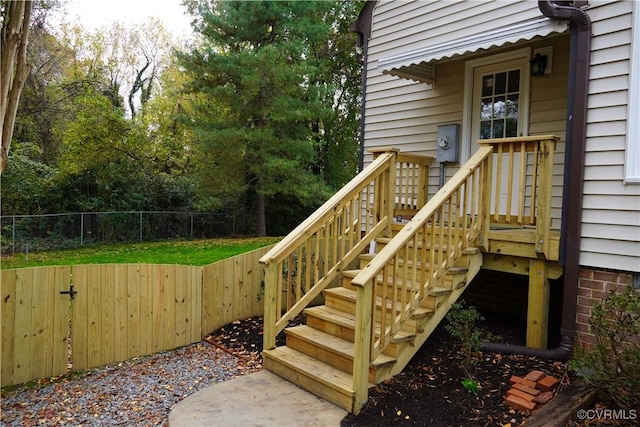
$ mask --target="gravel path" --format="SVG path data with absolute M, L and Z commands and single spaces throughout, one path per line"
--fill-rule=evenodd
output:
M 251 372 L 243 360 L 215 346 L 204 341 L 172 351 L 132 360 L 78 374 L 69 375 L 53 381 L 39 381 L 35 386 L 19 388 L 2 393 L 0 425 L 5 426 L 67 425 L 106 426 L 164 426 L 173 406 L 188 396 L 215 383 L 228 380 Z

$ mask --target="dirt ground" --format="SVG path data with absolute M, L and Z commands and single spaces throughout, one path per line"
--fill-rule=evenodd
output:
M 521 425 L 530 414 L 513 410 L 504 404 L 503 399 L 509 385 L 511 375 L 524 376 L 532 370 L 537 369 L 562 380 L 562 388 L 571 381 L 564 363 L 530 357 L 493 354 L 483 354 L 478 363 L 475 375 L 479 385 L 477 395 L 468 392 L 460 382 L 465 378 L 462 366 L 463 355 L 459 342 L 448 333 L 441 324 L 414 357 L 402 373 L 370 390 L 368 404 L 358 416 L 348 415 L 342 422 L 342 427 L 357 426 L 423 426 L 427 425 L 446 426 L 490 426 Z M 210 340 L 257 366 L 261 364 L 262 336 L 262 318 L 254 318 L 244 321 L 238 321 L 211 334 Z M 480 327 L 502 337 L 502 342 L 513 344 L 523 344 L 525 333 L 522 322 L 489 313 L 483 313 L 486 319 Z M 284 344 L 284 338 L 280 336 L 278 345 Z M 301 317 L 298 322 L 305 321 Z

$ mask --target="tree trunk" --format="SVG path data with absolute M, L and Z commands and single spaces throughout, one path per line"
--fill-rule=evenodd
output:
M 266 236 L 266 225 L 265 202 L 265 196 L 262 194 L 258 194 L 257 197 L 257 236 L 262 237 Z
M 2 17 L 1 42 L 1 53 L 0 62 L 1 66 L 0 79 L 0 132 L 1 136 L 0 169 L 0 174 L 7 168 L 8 156 L 20 95 L 30 70 L 27 64 L 26 55 L 32 6 L 32 1 L 10 1 L 3 4 L 5 9 Z

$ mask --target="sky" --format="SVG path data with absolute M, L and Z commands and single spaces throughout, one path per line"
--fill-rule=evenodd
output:
M 183 0 L 68 0 L 66 19 L 73 21 L 77 18 L 86 29 L 95 29 L 105 26 L 109 26 L 116 21 L 134 24 L 144 22 L 150 17 L 160 18 L 167 30 L 177 37 L 185 36 L 191 33 L 189 16 L 184 14 L 185 8 L 181 4 Z

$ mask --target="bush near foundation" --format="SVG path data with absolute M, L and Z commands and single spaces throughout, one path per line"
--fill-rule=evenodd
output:
M 598 305 L 593 307 L 590 322 L 591 333 L 595 335 L 597 342 L 595 349 L 588 351 L 578 347 L 569 366 L 583 377 L 586 383 L 600 390 L 604 398 L 608 398 L 622 409 L 629 409 L 640 408 L 640 339 L 640 292 L 631 288 L 627 291 L 619 294 L 612 293 Z

